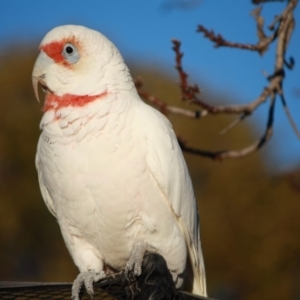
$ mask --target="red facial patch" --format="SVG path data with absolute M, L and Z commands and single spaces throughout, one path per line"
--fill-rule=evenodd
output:
M 83 96 L 76 95 L 66 94 L 62 96 L 58 96 L 54 94 L 50 93 L 47 94 L 46 97 L 43 109 L 44 112 L 51 110 L 55 110 L 56 111 L 62 108 L 70 106 L 75 107 L 82 107 L 89 103 L 107 96 L 108 92 L 104 92 L 103 94 L 91 96 L 87 95 L 81 95 Z
M 79 46 L 77 41 L 76 41 L 74 37 L 70 38 L 66 38 L 59 41 L 54 41 L 50 43 L 40 46 L 39 50 L 44 52 L 57 63 L 63 64 L 64 66 L 69 67 L 71 66 L 69 62 L 67 62 L 62 54 L 63 50 L 64 47 L 66 43 L 70 43 L 77 46 L 75 47 L 78 47 Z

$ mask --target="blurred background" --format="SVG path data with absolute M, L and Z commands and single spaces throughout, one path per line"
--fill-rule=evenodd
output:
M 145 84 L 145 89 L 170 104 L 185 107 L 181 102 L 173 53 L 171 49 L 171 38 L 182 40 L 182 49 L 185 54 L 183 63 L 190 76 L 192 82 L 197 82 L 203 91 L 202 98 L 213 104 L 246 103 L 255 99 L 267 83 L 262 71 L 273 73 L 275 46 L 270 47 L 270 51 L 261 57 L 256 53 L 230 49 L 214 49 L 211 43 L 196 31 L 197 25 L 202 24 L 232 41 L 256 43 L 256 27 L 249 11 L 255 8 L 250 1 L 230 0 L 225 1 L 205 0 L 136 0 L 94 1 L 0 0 L 0 280 L 47 281 L 73 281 L 78 272 L 65 247 L 58 225 L 44 204 L 40 194 L 34 162 L 42 107 L 34 98 L 31 81 L 31 72 L 38 53 L 38 46 L 44 35 L 54 27 L 65 24 L 80 24 L 100 31 L 109 37 L 119 48 L 131 70 L 134 78 L 141 77 Z M 201 225 L 201 236 L 206 266 L 209 295 L 220 299 L 300 299 L 300 143 L 288 122 L 279 102 L 276 108 L 274 132 L 273 138 L 261 151 L 243 159 L 219 162 L 192 155 L 185 155 L 193 181 L 200 211 Z M 246 121 L 224 136 L 218 133 L 232 121 L 231 117 L 214 116 L 198 120 L 188 120 L 178 116 L 170 116 L 176 133 L 193 145 L 208 150 L 239 149 L 254 141 L 263 133 L 265 127 L 268 105 L 263 105 Z M 300 67 L 300 31 L 296 27 L 287 55 L 295 57 L 296 63 L 294 70 L 287 72 L 284 87 L 288 104 L 296 123 L 300 128 Z M 285 2 L 265 4 L 262 12 L 267 24 L 286 6 Z M 300 17 L 299 6 L 295 12 L 296 22 Z

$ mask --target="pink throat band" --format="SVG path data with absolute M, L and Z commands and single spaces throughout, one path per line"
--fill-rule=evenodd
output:
M 50 93 L 49 92 L 46 96 L 45 101 L 43 108 L 44 113 L 45 112 L 50 110 L 54 110 L 56 111 L 62 108 L 70 106 L 75 107 L 82 107 L 89 103 L 90 103 L 98 99 L 104 98 L 104 97 L 109 93 L 105 92 L 104 93 L 97 95 L 90 96 L 88 95 L 79 95 L 65 94 L 61 96 L 57 96 L 56 94 Z

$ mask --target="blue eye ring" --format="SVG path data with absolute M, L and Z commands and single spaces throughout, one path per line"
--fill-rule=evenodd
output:
M 74 45 L 70 43 L 66 43 L 63 49 L 62 54 L 68 63 L 75 64 L 80 58 L 80 57 L 79 53 L 77 49 Z

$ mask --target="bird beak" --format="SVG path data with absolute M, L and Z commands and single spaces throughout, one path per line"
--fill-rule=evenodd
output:
M 32 76 L 32 80 L 34 92 L 36 98 L 38 102 L 40 102 L 39 98 L 38 87 L 39 81 L 38 77 L 34 76 Z
M 43 52 L 41 52 L 38 57 L 36 61 L 33 69 L 32 78 L 32 82 L 35 95 L 36 99 L 40 102 L 39 97 L 38 88 L 39 84 L 43 89 L 45 91 L 50 91 L 47 86 L 46 79 L 46 72 L 51 62 L 51 59 Z

